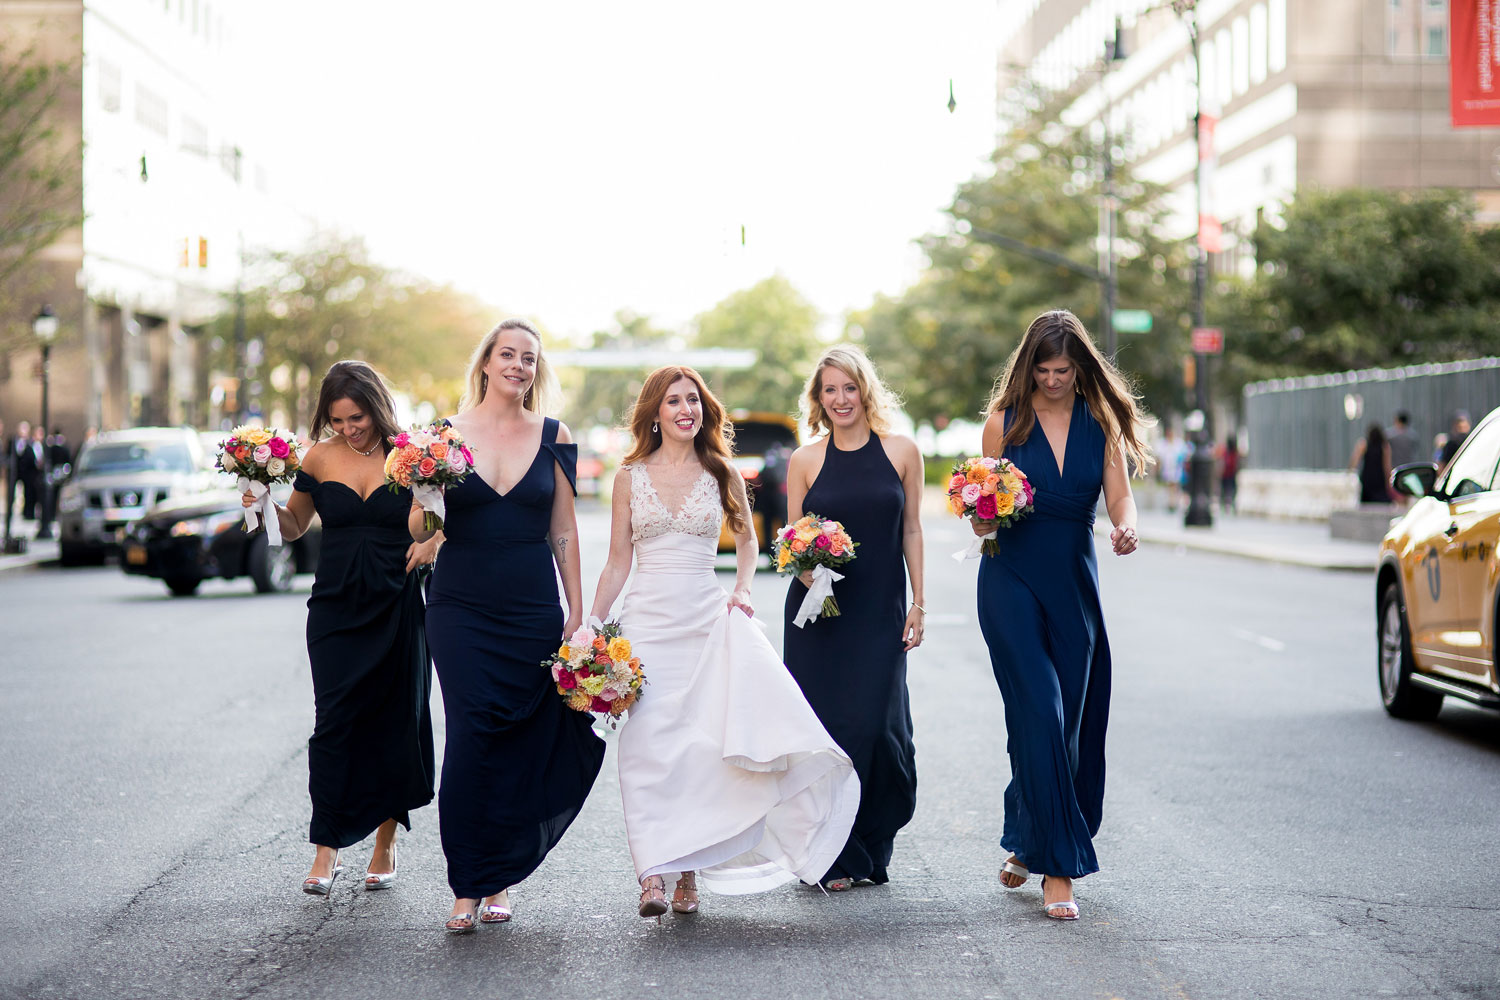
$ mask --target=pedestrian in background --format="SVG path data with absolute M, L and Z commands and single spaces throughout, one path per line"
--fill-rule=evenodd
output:
M 22 497 L 22 519 L 34 519 L 41 474 L 42 451 L 40 442 L 35 440 L 30 423 L 23 420 L 17 425 L 17 434 L 11 450 L 11 502 L 14 503 L 14 495 L 18 488 Z
M 411 491 L 385 487 L 384 460 L 397 429 L 394 402 L 379 373 L 362 361 L 340 361 L 331 366 L 322 383 L 309 435 L 316 441 L 306 452 L 286 506 L 274 506 L 285 543 L 304 535 L 315 513 L 322 519 L 320 556 L 308 605 L 306 632 L 315 700 L 315 727 L 308 744 L 309 789 L 312 805 L 309 839 L 316 848 L 314 863 L 301 888 L 309 894 L 328 895 L 342 869 L 339 852 L 375 832 L 375 842 L 363 885 L 369 890 L 389 888 L 397 877 L 396 825 L 411 827 L 410 812 L 432 802 L 434 770 L 433 738 L 429 704 L 431 674 L 425 638 L 419 568 L 432 563 L 440 540 L 414 543 L 407 533 Z M 247 490 L 242 501 L 248 508 L 256 498 Z
M 856 559 L 839 569 L 845 577 L 836 586 L 841 615 L 817 618 L 800 628 L 793 623 L 812 582 L 810 571 L 790 583 L 784 603 L 785 664 L 830 735 L 851 758 L 860 781 L 861 801 L 848 841 L 820 882 L 829 890 L 844 890 L 861 881 L 887 884 L 895 837 L 914 814 L 917 778 L 907 679 L 907 653 L 923 642 L 926 620 L 923 549 L 920 514 L 923 479 L 922 457 L 913 439 L 893 432 L 889 423 L 898 403 L 863 352 L 849 344 L 828 347 L 813 368 L 800 399 L 802 421 L 822 437 L 794 451 L 788 466 L 788 521 L 793 524 L 809 512 L 841 522 L 858 547 Z
M 1174 513 L 1183 498 L 1187 451 L 1186 443 L 1177 438 L 1172 426 L 1164 424 L 1162 428 L 1162 435 L 1154 447 L 1154 454 L 1158 464 L 1157 473 L 1159 481 L 1165 485 L 1167 492 L 1167 510 Z
M 1364 438 L 1357 441 L 1351 454 L 1349 469 L 1357 472 L 1360 487 L 1359 500 L 1360 504 L 1387 504 L 1391 502 L 1390 478 L 1392 467 L 1390 447 L 1379 424 L 1371 423 Z
M 1391 466 L 1393 470 L 1419 461 L 1420 445 L 1419 439 L 1411 426 L 1409 413 L 1403 410 L 1396 413 L 1393 425 L 1385 432 L 1390 454 Z
M 1100 601 L 1092 526 L 1101 489 L 1112 524 L 1111 547 L 1118 556 L 1137 548 L 1136 509 L 1128 477 L 1131 466 L 1141 475 L 1152 460 L 1142 440 L 1148 424 L 1128 383 L 1097 349 L 1077 317 L 1063 309 L 1036 317 L 996 383 L 983 433 L 983 454 L 1011 460 L 1035 487 L 1035 510 L 1001 534 L 998 554 L 981 558 L 978 582 L 979 619 L 1004 704 L 1012 778 L 1004 796 L 1003 848 L 1011 853 L 1001 869 L 1001 884 L 1018 889 L 1033 871 L 1043 874 L 1044 914 L 1055 919 L 1078 919 L 1072 881 L 1099 870 L 1093 842 L 1102 818 L 1105 770 L 1104 750 L 1111 685 L 1111 657 Z M 981 535 L 994 530 L 993 522 L 975 520 L 972 530 Z
M 1241 454 L 1235 433 L 1230 433 L 1225 438 L 1218 456 L 1220 476 L 1220 506 L 1223 511 L 1231 512 L 1235 509 L 1237 494 L 1237 477 L 1241 462 Z
M 1440 475 L 1444 472 L 1465 440 L 1471 428 L 1469 414 L 1461 410 L 1455 413 L 1452 419 L 1449 431 L 1437 457 L 1438 471 Z
M 471 359 L 458 414 L 450 420 L 472 450 L 475 463 L 465 479 L 445 491 L 444 544 L 431 582 L 427 615 L 428 633 L 445 706 L 446 742 L 439 799 L 440 831 L 454 903 L 445 929 L 454 933 L 472 933 L 479 923 L 505 922 L 512 917 L 508 890 L 535 871 L 578 815 L 603 763 L 604 743 L 593 733 L 591 716 L 569 709 L 556 692 L 548 670 L 540 666 L 583 621 L 575 498 L 577 449 L 566 426 L 545 414 L 557 386 L 536 329 L 524 320 L 504 321 L 483 338 Z M 412 506 L 408 530 L 419 541 L 431 538 L 421 506 Z M 560 574 L 568 608 L 565 615 L 556 583 Z

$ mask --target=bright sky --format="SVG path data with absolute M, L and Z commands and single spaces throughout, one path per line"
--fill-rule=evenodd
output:
M 561 333 L 584 334 L 610 325 L 615 311 L 626 308 L 677 328 L 733 291 L 780 271 L 815 302 L 833 328 L 879 291 L 898 292 L 916 277 L 923 260 L 911 240 L 938 226 L 956 185 L 980 171 L 993 144 L 998 0 L 769 0 L 751 5 L 698 0 L 527 2 L 259 0 L 242 8 L 240 38 L 262 53 L 264 108 L 284 108 L 271 132 L 282 185 L 304 170 L 298 201 L 322 221 L 365 236 L 379 260 L 461 288 Z M 950 77 L 959 106 L 951 116 L 946 107 Z

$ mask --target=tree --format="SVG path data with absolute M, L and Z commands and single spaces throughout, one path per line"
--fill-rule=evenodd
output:
M 1085 135 L 1045 122 L 1050 106 L 1041 105 L 1036 117 L 1012 131 L 993 153 L 994 172 L 961 185 L 948 212 L 952 226 L 919 240 L 931 263 L 919 281 L 898 298 L 880 298 L 867 310 L 851 315 L 851 326 L 903 397 L 913 419 L 933 422 L 976 417 L 1002 367 L 1032 319 L 1043 310 L 1065 307 L 1077 313 L 1098 339 L 1099 284 L 1073 269 L 993 245 L 984 238 L 992 232 L 1091 267 L 1096 259 L 1098 184 L 1094 163 L 1097 153 Z M 1117 243 L 1119 307 L 1150 309 L 1156 320 L 1151 334 L 1121 336 L 1117 363 L 1137 380 L 1150 408 L 1161 411 L 1181 406 L 1180 366 L 1189 334 L 1190 263 L 1185 243 L 1160 236 L 1167 214 L 1161 188 L 1135 180 L 1125 166 L 1116 167 L 1120 230 Z
M 77 85 L 78 67 L 73 63 L 41 60 L 34 44 L 13 55 L 0 41 L 0 318 L 0 352 L 31 340 L 30 321 L 46 279 L 40 268 L 40 253 L 82 222 L 81 169 L 82 149 L 79 137 L 58 127 L 56 110 L 65 89 Z
M 1494 350 L 1500 322 L 1500 231 L 1476 226 L 1474 204 L 1466 194 L 1448 190 L 1405 192 L 1364 189 L 1329 190 L 1302 190 L 1278 223 L 1263 220 L 1253 237 L 1258 269 L 1254 279 L 1229 285 L 1217 304 L 1218 316 L 1234 343 L 1238 380 L 1458 359 Z
M 759 355 L 756 365 L 744 370 L 702 373 L 713 381 L 715 390 L 727 407 L 794 413 L 800 392 L 819 349 L 817 334 L 819 312 L 785 277 L 778 274 L 731 295 L 696 318 L 698 347 L 753 348 Z
M 564 419 L 575 431 L 597 425 L 622 426 L 650 368 L 644 363 L 637 367 L 609 369 L 592 368 L 562 372 L 561 376 L 565 383 L 567 406 Z M 626 310 L 616 313 L 614 329 L 594 332 L 589 347 L 594 350 L 625 351 L 682 346 L 682 338 L 666 330 L 654 327 L 649 319 Z

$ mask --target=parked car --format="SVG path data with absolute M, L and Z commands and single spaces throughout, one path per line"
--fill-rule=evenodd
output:
M 241 495 L 237 490 L 218 487 L 202 493 L 170 500 L 154 506 L 123 533 L 121 565 L 125 573 L 161 579 L 175 596 L 191 596 L 204 579 L 250 577 L 258 593 L 285 592 L 292 586 L 294 574 L 315 571 L 320 548 L 321 526 L 316 517 L 305 535 L 279 546 L 270 546 L 264 528 L 246 533 Z M 282 504 L 289 498 L 290 486 L 273 487 L 272 494 Z
M 781 413 L 734 410 L 730 415 L 734 430 L 734 465 L 746 482 L 751 501 L 752 517 L 761 551 L 769 553 L 774 533 L 785 525 L 787 509 L 786 466 L 791 454 L 798 447 L 797 422 L 793 417 Z M 733 535 L 726 522 L 721 531 L 718 547 L 720 551 L 732 551 L 735 547 Z
M 62 563 L 99 562 L 116 547 L 119 531 L 135 522 L 153 505 L 166 499 L 199 493 L 213 483 L 212 455 L 204 451 L 198 431 L 187 428 L 157 428 L 137 428 L 101 433 L 82 450 L 72 475 L 60 490 L 57 503 L 60 556 Z
M 1471 432 L 1441 477 L 1434 465 L 1421 463 L 1402 466 L 1392 473 L 1392 488 L 1416 499 L 1412 507 L 1392 528 L 1381 544 L 1376 580 L 1379 683 L 1385 709 L 1393 716 L 1405 719 L 1432 719 L 1449 696 L 1488 708 L 1500 709 L 1500 672 L 1496 669 L 1500 611 L 1500 472 L 1500 408 L 1495 409 Z

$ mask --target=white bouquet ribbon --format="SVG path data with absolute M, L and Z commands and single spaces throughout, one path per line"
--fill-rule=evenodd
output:
M 446 521 L 444 491 L 441 486 L 429 484 L 417 484 L 412 487 L 413 498 L 423 510 L 432 513 L 440 521 Z
M 800 628 L 818 617 L 822 609 L 823 602 L 832 595 L 834 582 L 844 579 L 844 575 L 836 572 L 827 566 L 819 565 L 812 570 L 813 582 L 796 613 L 793 623 Z
M 240 477 L 238 483 L 241 492 L 251 492 L 256 498 L 252 505 L 244 509 L 246 531 L 253 531 L 264 521 L 269 545 L 278 546 L 282 545 L 282 536 L 274 503 L 267 485 L 258 481 L 253 481 L 245 477 Z
M 984 542 L 997 538 L 998 528 L 986 534 L 974 536 L 968 546 L 961 550 L 952 554 L 952 558 L 959 562 L 979 558 L 982 554 L 982 546 Z

